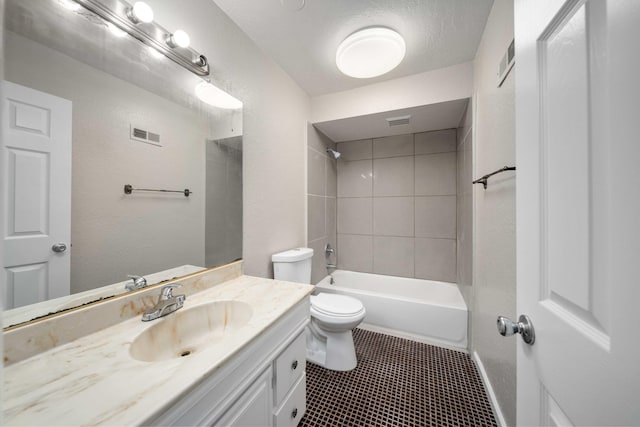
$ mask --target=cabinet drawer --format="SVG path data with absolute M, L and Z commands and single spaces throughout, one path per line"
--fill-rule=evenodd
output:
M 298 425 L 306 410 L 306 375 L 303 374 L 287 396 L 281 406 L 279 407 L 274 415 L 274 426 L 279 427 L 294 427 Z
M 276 358 L 276 405 L 279 405 L 287 394 L 292 385 L 299 379 L 304 372 L 306 367 L 306 331 L 304 331 Z

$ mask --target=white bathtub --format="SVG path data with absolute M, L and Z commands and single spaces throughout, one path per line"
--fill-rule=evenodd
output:
M 362 302 L 366 310 L 366 316 L 362 325 L 365 329 L 368 326 L 397 335 L 412 337 L 423 341 L 455 348 L 467 349 L 467 307 L 457 286 L 451 283 L 371 274 L 339 270 L 333 272 L 334 284 L 330 284 L 330 276 L 326 277 L 317 284 L 316 291 L 343 294 L 355 297 Z

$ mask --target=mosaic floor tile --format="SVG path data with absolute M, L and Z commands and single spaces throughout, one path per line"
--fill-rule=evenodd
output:
M 360 329 L 356 329 L 353 336 L 359 365 L 350 372 L 330 371 L 311 363 L 307 363 L 307 411 L 299 425 L 303 427 L 332 426 L 402 426 L 497 426 L 480 377 L 473 362 L 468 354 L 391 336 Z

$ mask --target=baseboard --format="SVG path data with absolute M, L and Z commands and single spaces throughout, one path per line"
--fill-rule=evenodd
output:
M 495 417 L 499 427 L 508 427 L 492 386 L 482 362 L 477 352 L 475 350 L 472 354 L 472 357 L 480 373 L 486 391 L 489 397 L 493 410 Z
M 419 335 L 379 326 L 365 323 L 362 323 L 357 327 L 361 329 L 406 339 L 422 343 L 440 347 L 468 354 L 468 350 L 464 347 L 462 348 L 443 341 L 432 339 Z

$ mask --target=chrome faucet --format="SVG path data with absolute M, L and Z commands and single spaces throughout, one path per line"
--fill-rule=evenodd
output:
M 170 284 L 162 287 L 158 301 L 155 306 L 145 311 L 142 316 L 142 321 L 151 321 L 176 311 L 182 307 L 186 297 L 185 295 L 181 295 L 173 296 L 173 289 L 183 285 L 177 284 Z
M 326 266 L 327 272 L 330 278 L 330 283 L 331 285 L 335 284 L 335 281 L 333 275 L 332 275 L 334 271 L 338 268 L 337 265 L 333 264 L 326 264 Z
M 329 243 L 328 242 L 325 246 L 325 257 L 327 261 L 326 266 L 327 272 L 330 278 L 330 284 L 334 284 L 335 282 L 332 273 L 337 269 L 337 265 L 329 262 L 331 254 L 335 254 L 335 250 L 333 249 Z
M 147 282 L 145 278 L 140 276 L 132 275 L 127 275 L 128 278 L 132 279 L 132 282 L 126 284 L 125 287 L 126 290 L 130 291 L 143 288 L 147 286 Z
M 330 243 L 327 243 L 325 246 L 325 256 L 328 258 L 331 254 L 335 253 L 335 250 L 331 247 Z

